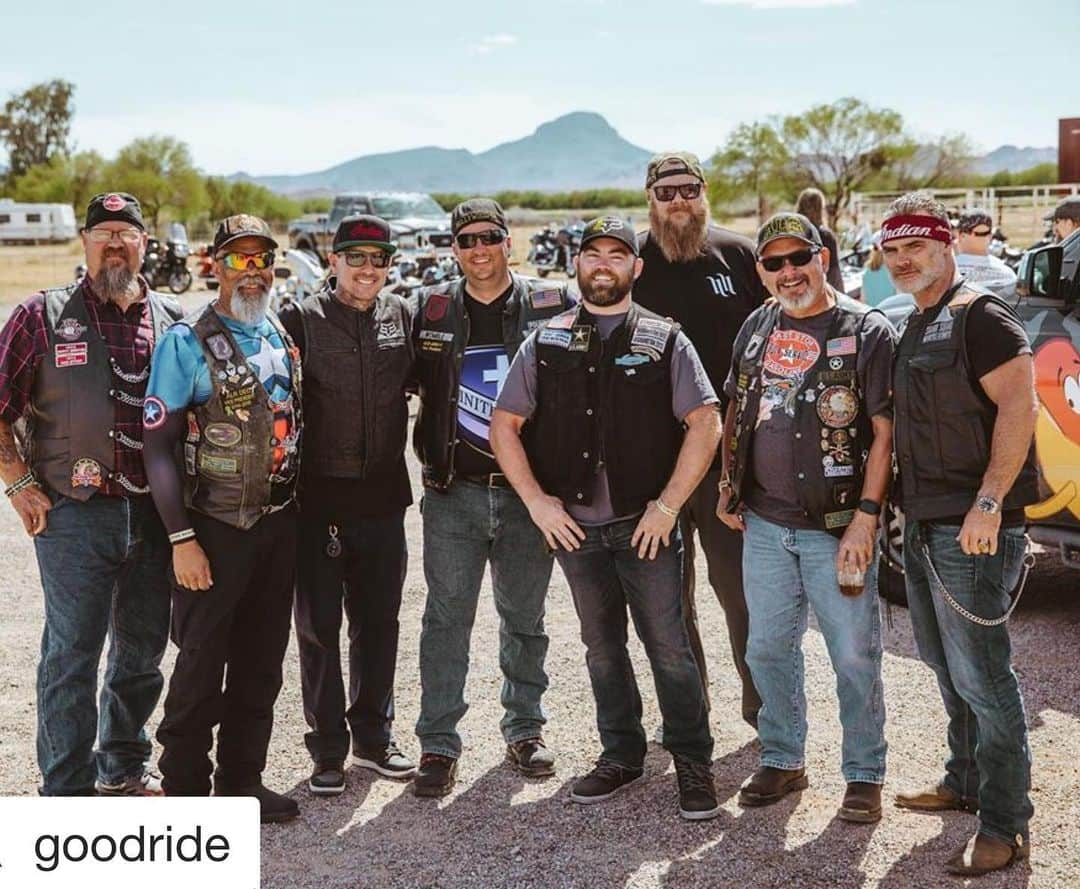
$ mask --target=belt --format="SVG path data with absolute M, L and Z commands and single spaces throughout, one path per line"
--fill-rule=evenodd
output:
M 457 475 L 456 478 L 463 481 L 488 487 L 509 488 L 513 487 L 503 473 L 490 473 L 490 474 L 470 475 Z

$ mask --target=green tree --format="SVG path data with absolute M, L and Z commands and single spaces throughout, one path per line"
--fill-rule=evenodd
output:
M 184 222 L 207 210 L 209 200 L 203 178 L 192 163 L 188 146 L 171 136 L 152 136 L 135 140 L 122 148 L 107 170 L 108 188 L 131 193 L 138 198 L 153 229 L 157 230 L 163 211 Z
M 742 123 L 731 133 L 723 147 L 716 152 L 710 161 L 711 169 L 709 177 L 709 201 L 715 207 L 723 207 L 744 196 L 751 195 L 756 199 L 758 216 L 762 218 L 768 215 L 769 199 L 787 190 L 787 168 L 790 161 L 790 155 L 775 124 L 770 122 Z
M 103 177 L 106 164 L 102 156 L 92 150 L 75 154 L 69 157 L 55 156 L 45 163 L 34 165 L 13 180 L 11 188 L 13 198 L 17 201 L 71 203 L 80 214 L 93 195 L 103 190 Z
M 47 163 L 55 156 L 66 156 L 69 152 L 70 125 L 74 112 L 72 100 L 75 87 L 72 83 L 59 79 L 31 86 L 24 92 L 12 96 L 5 104 L 0 116 L 0 139 L 8 151 L 8 177 L 10 183 L 34 166 Z

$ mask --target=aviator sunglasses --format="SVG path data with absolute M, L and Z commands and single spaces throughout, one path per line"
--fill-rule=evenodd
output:
M 802 267 L 808 264 L 819 251 L 816 246 L 777 256 L 761 257 L 759 261 L 765 270 L 772 273 L 780 271 L 786 261 L 791 263 L 793 267 Z
M 700 196 L 702 189 L 701 183 L 688 183 L 679 185 L 656 185 L 652 188 L 656 199 L 662 202 L 671 202 L 675 197 L 676 193 L 686 200 L 694 200 Z
M 346 263 L 349 267 L 358 268 L 365 266 L 369 262 L 375 268 L 381 269 L 387 267 L 390 262 L 390 255 L 381 250 L 375 253 L 359 252 L 346 252 L 342 254 Z
M 273 251 L 260 252 L 262 253 L 251 254 L 236 252 L 227 252 L 220 257 L 225 267 L 234 271 L 243 271 L 247 270 L 249 263 L 254 264 L 255 270 L 264 270 L 274 265 L 275 255 Z
M 505 232 L 499 229 L 494 229 L 473 233 L 463 233 L 456 236 L 456 243 L 463 249 L 470 249 L 476 246 L 478 242 L 488 246 L 492 246 L 503 243 L 507 236 Z

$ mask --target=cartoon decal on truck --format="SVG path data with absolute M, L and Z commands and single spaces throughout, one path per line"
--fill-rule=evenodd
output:
M 1036 520 L 1048 518 L 1066 509 L 1080 520 L 1080 355 L 1071 339 L 1055 337 L 1042 342 L 1034 352 L 1035 384 L 1040 403 L 1035 435 L 1036 453 L 1042 477 L 1051 495 L 1026 509 L 1027 518 Z

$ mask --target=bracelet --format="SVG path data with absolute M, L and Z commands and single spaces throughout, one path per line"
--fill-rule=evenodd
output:
M 729 477 L 722 477 L 718 484 L 718 490 L 724 490 L 725 488 L 729 489 L 734 490 L 733 485 Z
M 10 485 L 5 488 L 4 493 L 9 499 L 28 487 L 33 486 L 37 486 L 38 482 L 32 471 L 29 471 L 16 480 Z
M 174 545 L 196 538 L 196 533 L 192 528 L 188 528 L 168 535 L 169 542 Z
M 678 518 L 678 510 L 673 510 L 665 504 L 659 496 L 658 496 L 654 502 L 659 510 L 665 515 L 671 518 Z

